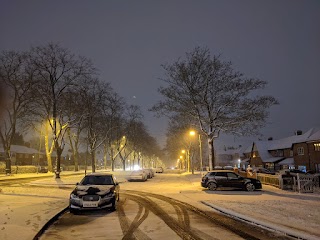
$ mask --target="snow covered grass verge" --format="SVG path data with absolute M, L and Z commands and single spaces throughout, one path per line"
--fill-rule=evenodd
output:
M 316 240 L 320 238 L 318 236 L 307 234 L 309 233 L 302 232 L 286 227 L 269 223 L 265 221 L 261 221 L 257 219 L 252 218 L 245 215 L 241 214 L 235 212 L 224 208 L 218 207 L 212 204 L 202 201 L 200 201 L 204 204 L 218 211 L 219 212 L 229 216 L 235 219 L 237 219 L 266 229 L 279 232 L 284 234 L 285 235 L 299 239 L 308 240 Z

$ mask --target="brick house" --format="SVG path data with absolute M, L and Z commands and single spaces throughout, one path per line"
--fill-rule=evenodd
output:
M 303 171 L 312 170 L 310 171 L 320 172 L 320 129 L 311 129 L 304 134 L 303 135 L 301 131 L 297 131 L 296 135 L 281 139 L 277 140 L 261 141 L 257 141 L 253 143 L 250 159 L 249 161 L 251 166 L 256 167 L 263 167 L 272 170 L 276 171 L 282 169 L 299 169 Z
M 44 154 L 35 149 L 24 146 L 16 145 L 11 145 L 11 164 L 14 165 L 41 165 L 46 164 L 44 163 L 46 158 Z M 5 155 L 3 147 L 1 145 L 0 150 L 0 159 L 5 160 Z M 39 158 L 39 162 L 38 161 Z
M 320 172 L 320 130 L 313 130 L 308 137 L 304 142 L 300 142 L 294 143 L 292 148 L 293 150 L 294 162 L 295 168 L 308 170 L 316 172 Z

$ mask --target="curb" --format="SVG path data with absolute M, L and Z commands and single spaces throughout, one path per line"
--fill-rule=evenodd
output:
M 59 212 L 48 221 L 38 232 L 33 239 L 34 240 L 38 240 L 43 234 L 50 226 L 51 225 L 56 221 L 57 221 L 59 217 L 65 213 L 67 210 L 68 212 L 69 206 L 68 206 Z

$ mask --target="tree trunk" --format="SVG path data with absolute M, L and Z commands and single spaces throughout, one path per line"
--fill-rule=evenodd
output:
M 126 171 L 126 165 L 125 160 L 122 160 L 123 166 L 123 171 Z
M 74 161 L 75 171 L 79 171 L 79 154 L 78 150 L 75 150 L 74 155 Z
M 60 178 L 61 166 L 61 157 L 63 149 L 61 148 L 57 142 L 55 144 L 56 148 L 56 152 L 57 156 L 56 165 L 55 178 Z
M 72 140 L 70 128 L 69 127 L 67 131 L 70 145 L 73 155 L 74 159 L 74 163 L 75 171 L 79 171 L 79 162 L 78 164 L 79 155 L 77 147 L 77 141 L 76 139 L 74 145 Z
M 215 165 L 215 160 L 214 145 L 214 141 L 212 139 L 208 139 L 208 143 L 209 155 L 209 170 L 212 170 Z
M 107 169 L 107 160 L 108 146 L 107 144 L 104 144 L 103 151 L 104 166 L 104 169 Z
M 114 171 L 115 167 L 115 161 L 114 154 L 112 146 L 110 152 L 111 150 L 111 157 L 110 155 L 112 167 L 112 171 Z
M 6 159 L 5 157 L 6 161 L 6 166 L 5 173 L 8 175 L 12 174 L 11 173 L 11 157 L 10 148 L 9 148 L 5 149 L 5 151 Z
M 96 169 L 95 168 L 95 152 L 93 151 L 91 151 L 91 159 L 92 173 L 94 173 Z
M 48 166 L 48 170 L 49 172 L 53 172 L 53 167 L 51 155 L 52 150 L 51 149 L 53 148 L 49 149 L 49 138 L 47 133 L 46 132 L 45 139 L 45 147 L 47 162 Z

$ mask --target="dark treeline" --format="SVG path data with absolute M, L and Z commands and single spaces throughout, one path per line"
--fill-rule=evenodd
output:
M 79 168 L 78 163 L 80 149 L 86 149 L 89 154 L 93 173 L 96 168 L 95 153 L 99 150 L 104 152 L 104 167 L 107 167 L 107 159 L 111 160 L 112 169 L 114 169 L 116 159 L 120 159 L 125 170 L 126 157 L 136 158 L 138 163 L 141 164 L 142 159 L 146 162 L 156 161 L 160 157 L 161 151 L 156 141 L 148 132 L 142 120 L 143 116 L 138 106 L 129 106 L 125 101 L 112 87 L 106 79 L 99 79 L 98 71 L 87 57 L 75 55 L 58 44 L 51 43 L 44 46 L 31 47 L 28 51 L 3 51 L 0 55 L 1 113 L 0 138 L 5 152 L 6 168 L 8 175 L 11 170 L 11 146 L 17 133 L 32 131 L 37 132 L 44 141 L 45 153 L 49 171 L 53 172 L 54 168 L 60 169 L 61 156 L 67 144 L 72 153 L 76 172 Z M 52 163 L 52 152 L 56 152 L 56 162 Z M 59 178 L 59 170 L 55 176 Z

